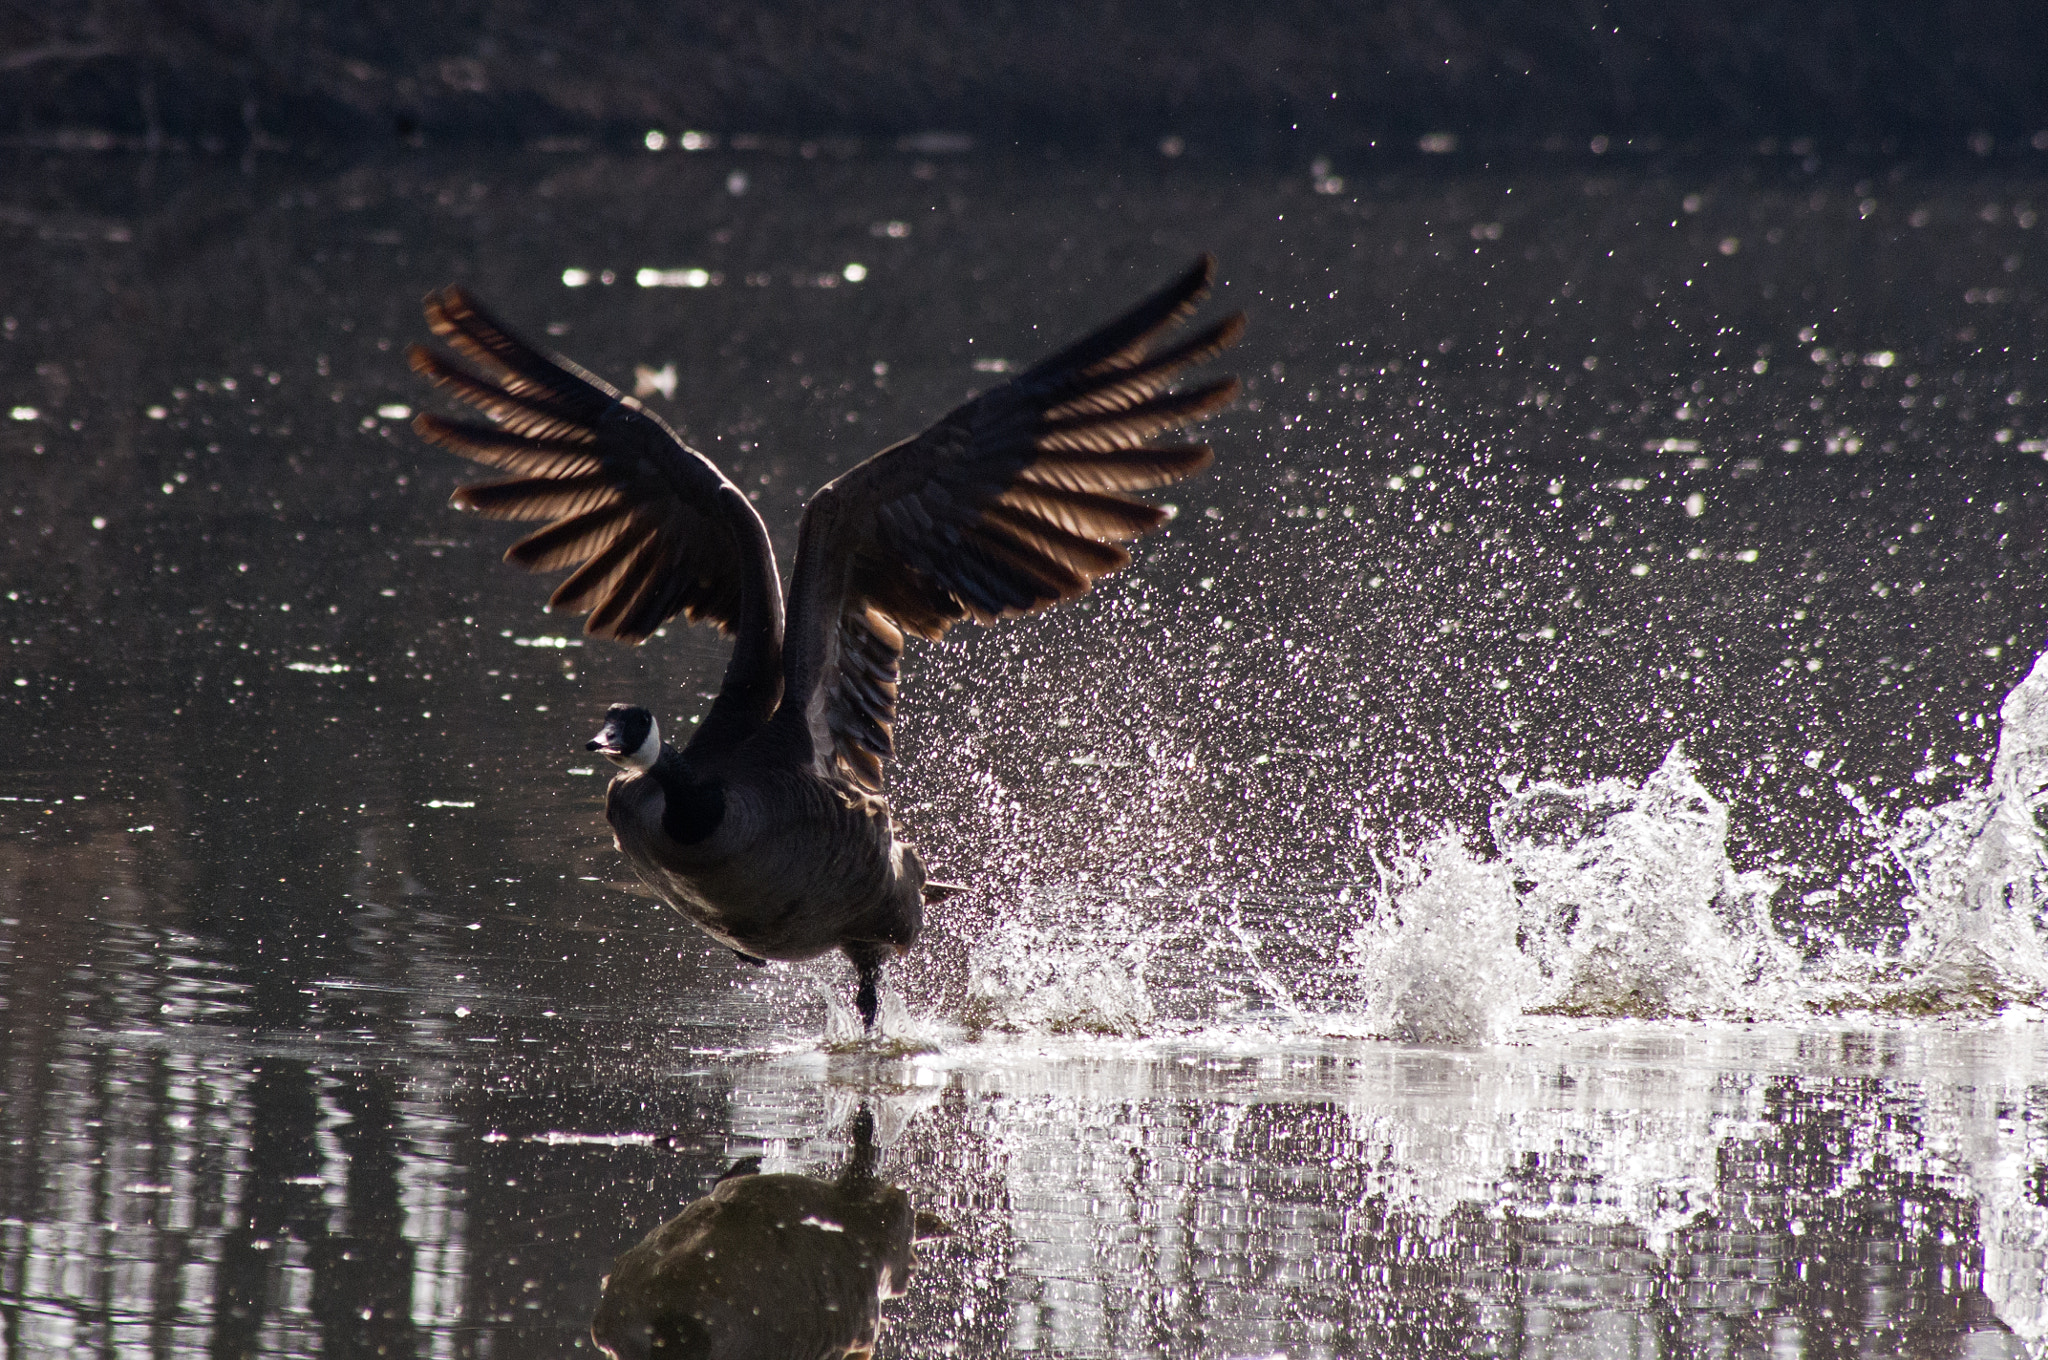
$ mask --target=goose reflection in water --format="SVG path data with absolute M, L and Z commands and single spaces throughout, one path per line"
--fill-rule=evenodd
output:
M 488 424 L 418 416 L 420 436 L 514 477 L 459 489 L 453 503 L 491 517 L 549 522 L 508 549 L 507 559 L 537 571 L 577 568 L 552 595 L 550 607 L 588 613 L 587 634 L 638 644 L 675 615 L 732 633 L 735 644 L 718 695 L 685 747 L 670 746 L 648 708 L 614 704 L 590 746 L 618 767 L 606 804 L 617 847 L 652 891 L 749 963 L 805 960 L 840 949 L 857 969 L 856 1009 L 873 1030 L 883 961 L 906 952 L 921 932 L 924 905 L 944 893 L 897 831 L 883 791 L 906 634 L 937 641 L 957 622 L 1012 619 L 1078 596 L 1131 559 L 1123 544 L 1165 524 L 1169 512 L 1128 494 L 1167 485 L 1209 465 L 1207 446 L 1149 441 L 1229 404 L 1239 387 L 1230 377 L 1171 391 L 1177 377 L 1235 343 L 1244 322 L 1234 315 L 1156 353 L 1154 343 L 1188 317 L 1209 290 L 1215 263 L 1208 257 L 1120 317 L 819 488 L 802 517 L 787 617 L 768 531 L 744 493 L 648 410 L 569 361 L 542 354 L 453 286 L 426 299 L 428 324 L 460 359 L 412 347 L 412 366 L 491 418 Z
M 724 1173 L 710 1192 L 616 1259 L 590 1329 L 596 1345 L 615 1360 L 655 1357 L 694 1360 L 828 1360 L 872 1354 L 880 1333 L 882 1301 L 902 1295 L 910 1275 L 914 1243 L 949 1234 L 943 1220 L 913 1208 L 907 1193 L 874 1175 L 873 1116 L 863 1107 L 852 1123 L 853 1150 L 845 1170 L 832 1182 L 794 1174 L 759 1174 L 759 1158 L 742 1159 Z

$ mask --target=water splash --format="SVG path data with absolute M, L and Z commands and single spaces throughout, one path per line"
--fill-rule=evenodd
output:
M 1580 788 L 1542 782 L 1496 805 L 1488 822 L 1500 856 L 1485 861 L 1448 835 L 1393 868 L 1381 908 L 1352 938 L 1373 1029 L 1394 1038 L 1462 1042 L 1495 1040 L 1521 1015 L 1778 1018 L 1858 1011 L 1940 1014 L 1992 1012 L 2048 999 L 2048 698 L 2048 654 L 2002 704 L 2000 744 L 1985 785 L 1936 808 L 1909 811 L 1892 826 L 1870 817 L 1873 832 L 1909 878 L 1903 942 L 1860 947 L 1840 940 L 1811 959 L 1775 928 L 1769 911 L 1779 883 L 1761 871 L 1738 872 L 1727 858 L 1728 807 L 1700 785 L 1680 745 L 1638 787 L 1613 777 Z
M 1445 836 L 1425 847 L 1416 858 L 1398 861 L 1384 890 L 1379 911 L 1352 934 L 1350 955 L 1359 973 L 1371 1026 L 1387 1037 L 1417 1042 L 1484 1042 L 1501 1038 L 1537 982 L 1535 964 L 1517 947 L 1518 917 L 1514 885 L 1505 865 L 1477 861 L 1457 837 Z
M 2044 653 L 2000 707 L 2001 735 L 1986 785 L 1937 808 L 1907 811 L 1888 842 L 1910 881 L 1908 936 L 1883 980 L 1895 1009 L 1996 1009 L 2010 1000 L 2037 1002 L 2048 996 L 2048 840 L 2041 817 L 2048 808 L 2048 653 Z
M 1070 892 L 1026 891 L 1020 895 L 1019 910 L 1001 919 L 974 947 L 968 963 L 967 1016 L 971 1028 L 1135 1036 L 1148 1032 L 1157 1014 L 1144 972 L 1161 938 L 1159 930 L 1139 919 L 1126 902 L 1091 903 Z
M 813 997 L 823 1014 L 823 1050 L 828 1053 L 883 1058 L 902 1058 L 933 1051 L 957 1037 L 957 1028 L 940 1016 L 913 1009 L 890 971 L 884 971 L 879 988 L 876 1032 L 870 1033 L 852 1003 L 857 981 L 853 968 L 841 957 L 835 956 L 806 970 Z
M 1578 789 L 1545 780 L 1496 805 L 1489 822 L 1500 857 L 1481 861 L 1456 836 L 1439 837 L 1412 860 L 1397 862 L 1381 910 L 1353 934 L 1352 953 L 1365 979 L 1367 1012 L 1374 1029 L 1394 1038 L 1456 1042 L 1497 1040 L 1524 1013 L 1620 1017 L 1746 1015 L 1781 1005 L 1799 957 L 1770 927 L 1767 908 L 1776 883 L 1760 873 L 1738 873 L 1726 858 L 1727 808 L 1698 783 L 1680 745 L 1637 787 L 1612 777 Z
M 830 1052 L 920 1054 L 988 1034 L 1148 1039 L 1215 1033 L 1373 1034 L 1410 1042 L 1469 1044 L 1506 1040 L 1531 1016 L 1795 1021 L 1840 1014 L 1979 1015 L 2048 1002 L 2048 654 L 2003 701 L 1999 742 L 1983 785 L 1940 805 L 1889 818 L 1861 803 L 1864 842 L 1895 865 L 1904 900 L 1876 900 L 1845 877 L 1825 891 L 1894 924 L 1874 940 L 1787 934 L 1773 917 L 1785 888 L 1769 871 L 1738 868 L 1729 856 L 1731 806 L 1704 786 L 1681 743 L 1638 783 L 1612 777 L 1577 786 L 1542 780 L 1493 803 L 1485 819 L 1490 851 L 1456 830 L 1384 855 L 1355 833 L 1327 859 L 1231 860 L 1229 843 L 1204 844 L 1196 863 L 1171 858 L 1178 814 L 1200 806 L 1205 774 L 1199 752 L 1138 744 L 1117 768 L 1116 814 L 1085 844 L 1086 818 L 1035 815 L 986 764 L 962 763 L 964 824 L 1004 854 L 982 861 L 974 892 L 942 909 L 922 947 L 886 974 L 880 1040 L 865 1033 L 850 1008 L 851 972 L 836 958 L 807 970 Z
M 1840 919 L 1868 923 L 1858 935 L 1790 934 L 1780 922 L 1799 915 L 1775 873 L 1730 861 L 1731 805 L 1702 784 L 1682 744 L 1639 781 L 1537 782 L 1491 804 L 1482 828 L 1444 831 L 1418 845 L 1378 847 L 1345 786 L 1280 794 L 1250 780 L 1256 768 L 1193 741 L 1124 739 L 1113 761 L 1061 762 L 1057 744 L 1007 764 L 977 732 L 921 812 L 945 840 L 941 860 L 974 863 L 982 918 L 958 933 L 963 952 L 941 1010 L 968 1030 L 1155 1037 L 1218 1025 L 1376 1033 L 1417 1042 L 1492 1042 L 1527 1016 L 1789 1019 L 1840 1013 L 1980 1014 L 2048 999 L 2048 656 L 2003 701 L 1999 745 L 1984 783 L 1939 806 L 1895 815 L 1873 809 L 1845 785 L 1837 791 L 1863 815 L 1855 834 L 1867 849 L 1830 884 L 1800 883 L 1807 902 L 1830 898 Z M 1231 834 L 1222 808 L 1256 801 L 1258 816 L 1287 819 L 1293 839 Z M 1334 758 L 1300 762 L 1302 775 L 1341 779 L 1346 765 Z M 931 1006 L 932 988 L 911 984 L 911 995 Z
M 1743 1014 L 1770 1007 L 1798 958 L 1771 929 L 1767 907 L 1778 884 L 1761 872 L 1738 873 L 1727 858 L 1728 808 L 1699 784 L 1680 744 L 1636 789 L 1613 778 L 1579 790 L 1541 782 L 1493 809 L 1491 828 L 1517 883 L 1525 946 L 1542 978 L 1525 1009 L 1612 1016 Z

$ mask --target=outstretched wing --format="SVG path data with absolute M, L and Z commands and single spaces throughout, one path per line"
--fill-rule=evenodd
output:
M 1205 255 L 1185 274 L 1114 321 L 1007 382 L 966 402 L 918 436 L 879 453 L 820 490 L 806 511 L 793 586 L 781 722 L 803 723 L 814 763 L 874 790 L 881 787 L 882 763 L 891 753 L 900 654 L 906 632 L 935 640 L 962 618 L 985 623 L 1033 612 L 1074 597 L 1131 559 L 1123 544 L 1161 526 L 1168 514 L 1125 493 L 1164 486 L 1209 465 L 1213 453 L 1203 444 L 1148 444 L 1150 437 L 1203 417 L 1234 400 L 1239 383 L 1226 377 L 1180 391 L 1167 390 L 1180 371 L 1218 355 L 1242 335 L 1243 315 L 1234 314 L 1157 354 L 1153 343 L 1194 311 L 1213 281 L 1214 259 Z
M 465 363 L 414 345 L 408 355 L 412 367 L 489 417 L 489 424 L 418 415 L 413 428 L 424 438 L 480 463 L 516 474 L 509 479 L 462 486 L 451 503 L 493 518 L 550 521 L 508 548 L 504 558 L 536 572 L 576 568 L 548 600 L 550 609 L 588 613 L 585 633 L 637 644 L 676 614 L 732 632 L 748 626 L 743 614 L 750 592 L 765 597 L 779 629 L 779 586 L 765 529 L 746 497 L 706 458 L 685 446 L 659 418 L 573 362 L 541 353 L 493 317 L 459 287 L 429 293 L 423 304 L 428 325 Z

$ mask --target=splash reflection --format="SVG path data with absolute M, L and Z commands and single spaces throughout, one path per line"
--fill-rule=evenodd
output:
M 983 1046 L 908 1063 L 898 1077 L 933 1106 L 907 1129 L 894 1158 L 958 1235 L 932 1259 L 902 1330 L 905 1354 L 1503 1356 L 2030 1355 L 2048 1354 L 2048 1100 L 2038 1079 L 2048 1040 L 2037 1018 L 1971 1033 L 1723 1027 L 1676 1038 L 1667 1026 L 1563 1023 L 1514 1047 L 1465 1052 L 1329 1043 L 1280 1049 L 1248 1036 L 1181 1047 L 1087 1039 Z M 854 1074 L 805 1055 L 762 1066 L 735 1091 L 735 1130 L 755 1128 L 760 1146 L 791 1148 L 828 1123 Z

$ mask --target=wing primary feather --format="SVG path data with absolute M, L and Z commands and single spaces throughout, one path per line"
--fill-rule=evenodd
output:
M 976 528 L 963 535 L 963 549 L 954 567 L 961 580 L 972 585 L 992 617 L 1003 618 L 1029 612 L 1059 595 L 1058 588 L 1029 556 L 1009 547 L 985 528 Z
M 1093 454 L 1082 451 L 1064 451 L 1041 459 L 1020 473 L 1015 486 L 1065 489 L 1083 493 L 1146 490 L 1168 485 L 1209 466 L 1214 454 L 1206 445 L 1184 446 L 1145 445 L 1135 450 Z
M 1182 275 L 1111 322 L 1032 367 L 1016 381 L 1025 388 L 1057 387 L 1108 368 L 1124 367 L 1134 360 L 1151 338 L 1190 314 L 1205 296 L 1214 277 L 1215 259 L 1206 252 Z
M 533 383 L 524 369 L 531 368 L 531 352 L 455 285 L 428 294 L 423 301 L 423 310 L 429 329 L 456 352 L 484 369 L 492 382 L 524 393 L 545 393 L 549 385 Z
M 1027 607 L 1036 607 L 1049 591 L 1059 598 L 1068 598 L 1087 589 L 1089 578 L 1046 552 L 1023 540 L 999 523 L 986 520 L 969 530 L 968 536 L 983 552 L 1002 565 L 1020 596 L 1028 596 Z
M 453 395 L 483 411 L 509 431 L 539 439 L 567 439 L 587 443 L 593 435 L 583 420 L 548 410 L 546 406 L 512 394 L 416 345 L 407 352 L 412 367 L 435 384 L 449 389 Z
M 659 587 L 658 573 L 659 559 L 653 534 L 642 541 L 610 583 L 609 594 L 591 613 L 585 624 L 585 632 L 592 636 L 613 638 L 626 642 L 641 642 L 653 631 L 651 627 L 635 633 L 634 624 L 640 621 L 648 599 Z
M 1036 511 L 1005 499 L 989 507 L 984 513 L 984 519 L 1003 525 L 1010 533 L 1021 537 L 1031 546 L 1091 579 L 1119 569 L 1129 563 L 1128 551 L 1090 535 L 1074 531 Z M 1116 537 L 1114 530 L 1103 537 Z
M 1091 412 L 1109 412 L 1123 409 L 1162 391 L 1180 370 L 1206 362 L 1236 343 L 1246 327 L 1243 313 L 1236 313 L 1170 350 L 1150 358 L 1132 368 L 1118 371 L 1105 383 L 1065 399 L 1045 412 L 1045 418 L 1055 420 Z
M 452 285 L 428 295 L 423 305 L 430 329 L 460 353 L 490 369 L 497 382 L 513 394 L 558 408 L 555 413 L 577 419 L 591 418 L 620 396 L 614 387 L 565 358 L 543 354 L 519 338 L 458 286 Z
M 629 524 L 594 553 L 574 572 L 557 586 L 547 603 L 550 610 L 571 612 L 590 608 L 610 594 L 617 578 L 625 569 L 629 558 L 645 539 L 646 533 Z
M 1034 468 L 1008 496 L 1012 504 L 1029 505 L 1034 511 L 1075 533 L 1096 538 L 1123 540 L 1136 537 L 1164 523 L 1168 512 L 1151 504 L 1130 500 L 1108 491 L 1039 480 L 1040 469 Z
M 596 509 L 537 531 L 515 542 L 504 554 L 505 560 L 531 571 L 549 571 L 580 563 L 607 547 L 629 522 L 629 512 L 621 506 L 609 506 Z
M 545 519 L 554 520 L 577 515 L 600 506 L 617 504 L 621 498 L 615 487 L 601 473 L 571 478 L 527 478 L 460 487 L 451 498 L 451 504 L 492 518 L 522 520 Z
M 576 476 L 597 470 L 603 464 L 583 440 L 537 440 L 512 433 L 499 426 L 449 421 L 426 412 L 415 416 L 412 427 L 421 438 L 478 463 L 522 475 L 535 476 Z
M 1087 414 L 1047 422 L 1034 442 L 1040 450 L 1078 449 L 1103 451 L 1138 447 L 1151 435 L 1198 419 L 1233 401 L 1241 388 L 1236 378 L 1223 378 L 1197 387 L 1152 398 L 1109 415 Z

